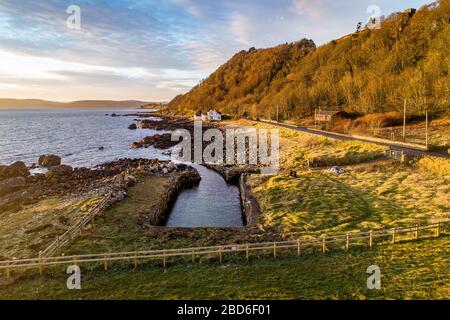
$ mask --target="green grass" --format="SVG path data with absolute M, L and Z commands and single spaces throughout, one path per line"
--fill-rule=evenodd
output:
M 385 147 L 370 143 L 357 141 L 345 141 L 324 137 L 287 128 L 283 128 L 269 124 L 257 123 L 246 120 L 240 120 L 238 121 L 230 121 L 224 123 L 232 126 L 249 127 L 278 130 L 280 138 L 280 165 L 282 170 L 294 169 L 296 170 L 309 167 L 323 167 L 340 165 L 346 165 L 369 161 L 383 157 L 383 151 L 387 150 Z
M 7 212 L 1 214 L 0 235 L 0 257 L 11 258 L 27 258 L 37 256 L 39 251 L 43 250 L 55 240 L 56 236 L 64 233 L 68 228 L 79 220 L 88 212 L 90 207 L 94 206 L 101 199 L 97 196 L 88 195 L 75 198 L 51 198 L 43 200 L 35 204 L 27 206 L 17 212 Z
M 408 226 L 418 223 L 431 223 L 450 218 L 450 205 L 448 198 L 450 187 L 446 178 L 421 169 L 416 165 L 403 165 L 388 161 L 378 163 L 346 167 L 347 173 L 340 175 L 331 174 L 325 171 L 301 172 L 297 178 L 281 175 L 273 177 L 253 176 L 248 180 L 255 195 L 262 208 L 261 224 L 266 228 L 275 228 L 284 231 L 298 231 L 328 233 L 339 233 L 355 230 L 365 230 L 385 228 L 392 226 Z
M 140 176 L 137 185 L 131 188 L 128 193 L 128 197 L 123 201 L 114 205 L 113 207 L 105 212 L 95 220 L 94 228 L 87 227 L 81 236 L 80 236 L 64 249 L 64 254 L 76 254 L 106 252 L 131 251 L 142 248 L 149 249 L 149 241 L 148 232 L 139 226 L 138 219 L 147 212 L 155 205 L 159 203 L 162 194 L 169 182 L 169 178 L 150 176 Z
M 0 299 L 448 299 L 450 295 L 450 281 L 448 271 L 450 267 L 449 237 L 375 247 L 371 249 L 358 249 L 347 252 L 337 251 L 329 255 L 316 254 L 312 256 L 299 257 L 290 256 L 275 260 L 269 257 L 252 260 L 248 263 L 242 262 L 229 262 L 231 257 L 227 257 L 224 266 L 209 262 L 195 265 L 187 264 L 177 264 L 164 271 L 160 266 L 140 265 L 138 270 L 133 270 L 130 265 L 116 264 L 114 268 L 107 272 L 102 271 L 100 266 L 94 269 L 83 268 L 82 291 L 68 291 L 65 286 L 67 276 L 64 268 L 45 271 L 44 276 L 40 276 L 35 272 L 18 276 L 13 284 L 0 284 Z M 381 268 L 382 290 L 368 290 L 366 286 L 367 276 L 366 271 L 367 267 L 375 264 Z

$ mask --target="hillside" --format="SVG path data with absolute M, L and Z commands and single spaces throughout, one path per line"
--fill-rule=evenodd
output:
M 0 99 L 0 109 L 31 108 L 138 108 L 149 103 L 147 102 L 130 100 L 128 101 L 94 100 L 88 100 L 69 102 L 66 103 L 62 102 L 58 102 L 35 99 Z
M 434 113 L 448 110 L 450 103 L 450 81 L 449 76 L 450 54 L 450 0 L 441 1 L 421 8 L 414 14 L 407 12 L 395 13 L 383 19 L 380 29 L 364 29 L 316 48 L 312 40 L 304 40 L 267 49 L 253 49 L 240 52 L 187 94 L 178 96 L 170 102 L 169 107 L 175 113 L 190 113 L 200 110 L 204 111 L 213 108 L 229 114 L 257 116 L 269 118 L 274 117 L 278 109 L 280 119 L 294 119 L 313 114 L 316 107 L 338 109 L 361 114 L 403 110 L 403 98 L 409 99 L 409 112 L 419 115 L 427 108 Z

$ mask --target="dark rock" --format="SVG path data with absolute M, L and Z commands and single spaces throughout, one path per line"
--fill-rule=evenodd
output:
M 98 148 L 99 151 L 103 151 L 105 148 L 102 146 Z
M 17 191 L 26 187 L 26 179 L 23 177 L 12 177 L 14 178 L 10 178 L 0 181 L 0 196 Z
M 133 123 L 134 124 L 129 125 L 128 129 L 131 130 L 136 130 L 137 129 L 137 125 Z
M 39 157 L 39 161 L 38 162 L 40 166 L 48 168 L 50 167 L 57 166 L 61 164 L 61 159 L 59 156 L 53 155 L 43 155 Z
M 71 174 L 73 172 L 73 168 L 71 166 L 65 165 L 57 165 L 59 166 L 54 166 L 49 168 L 48 172 L 46 173 L 46 177 L 51 177 L 56 175 L 59 176 Z
M 128 187 L 132 187 L 136 185 L 137 184 L 137 180 L 134 176 L 130 175 L 127 175 L 125 179 L 125 181 Z
M 132 149 L 138 149 L 143 147 L 143 145 L 139 142 L 133 142 L 131 146 Z
M 18 161 L 9 166 L 0 166 L 0 180 L 17 177 L 27 177 L 30 175 L 29 171 L 24 162 L 20 161 Z

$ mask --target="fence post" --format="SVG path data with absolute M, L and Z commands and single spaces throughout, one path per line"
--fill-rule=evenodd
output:
M 223 264 L 223 255 L 222 251 L 223 249 L 221 246 L 219 249 L 219 258 L 220 264 Z
M 416 240 L 419 239 L 419 226 L 420 225 L 416 224 L 415 229 L 415 238 Z
M 372 248 L 373 244 L 373 233 L 372 229 L 369 233 L 369 247 Z
M 275 241 L 273 244 L 273 253 L 275 260 L 277 258 L 276 243 Z
M 346 237 L 346 246 L 345 247 L 347 252 L 349 249 L 349 234 L 347 234 Z
M 105 255 L 104 262 L 104 271 L 108 271 L 108 259 L 107 261 L 108 257 L 106 256 Z
M 436 237 L 440 237 L 440 222 L 438 222 L 436 232 Z
M 327 238 L 323 237 L 322 242 L 322 253 L 326 254 L 324 253 L 326 253 L 326 239 Z
M 163 250 L 163 266 L 165 270 L 166 268 L 166 263 L 167 265 L 166 258 L 166 252 L 167 251 Z
M 299 238 L 297 241 L 297 256 L 301 256 L 301 243 Z
M 246 259 L 248 263 L 249 260 L 249 246 L 247 243 L 246 248 Z
M 392 231 L 393 231 L 392 236 L 392 243 L 395 244 L 396 242 L 396 228 L 393 228 Z
M 135 249 L 134 258 L 134 269 L 137 269 L 138 262 L 137 259 L 137 252 Z
M 58 236 L 56 236 L 56 250 L 59 250 L 60 244 L 60 237 Z
M 195 264 L 195 252 L 193 248 L 192 251 L 192 263 Z
M 39 272 L 42 277 L 43 274 L 42 259 L 42 251 L 39 251 Z
M 6 267 L 6 271 L 4 272 L 6 272 L 6 276 L 7 280 L 10 280 L 11 276 L 11 274 L 10 267 L 9 262 Z

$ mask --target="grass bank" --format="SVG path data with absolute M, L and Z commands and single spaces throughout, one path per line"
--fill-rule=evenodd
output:
M 251 176 L 248 181 L 263 211 L 261 223 L 266 229 L 275 228 L 284 231 L 301 231 L 325 233 L 339 233 L 354 230 L 364 230 L 377 229 L 395 226 L 431 223 L 450 218 L 450 204 L 448 200 L 450 189 L 447 177 L 435 174 L 428 170 L 423 170 L 420 164 L 404 165 L 391 161 L 345 167 L 347 173 L 336 175 L 323 170 L 299 173 L 297 178 L 281 175 L 273 177 Z
M 450 284 L 448 270 L 450 266 L 450 258 L 448 248 L 450 243 L 448 238 L 433 239 L 376 247 L 371 250 L 352 250 L 348 252 L 335 252 L 330 255 L 318 254 L 299 258 L 292 256 L 274 260 L 270 258 L 252 259 L 248 264 L 244 262 L 221 265 L 208 263 L 170 266 L 165 272 L 161 267 L 141 265 L 138 270 L 133 270 L 131 266 L 118 264 L 107 273 L 99 268 L 83 271 L 82 290 L 70 291 L 66 289 L 67 276 L 63 268 L 45 272 L 43 277 L 35 273 L 20 277 L 12 284 L 0 285 L 0 299 L 447 299 L 450 295 Z M 367 277 L 366 270 L 369 265 L 378 265 L 381 270 L 381 290 L 368 290 L 366 285 Z

